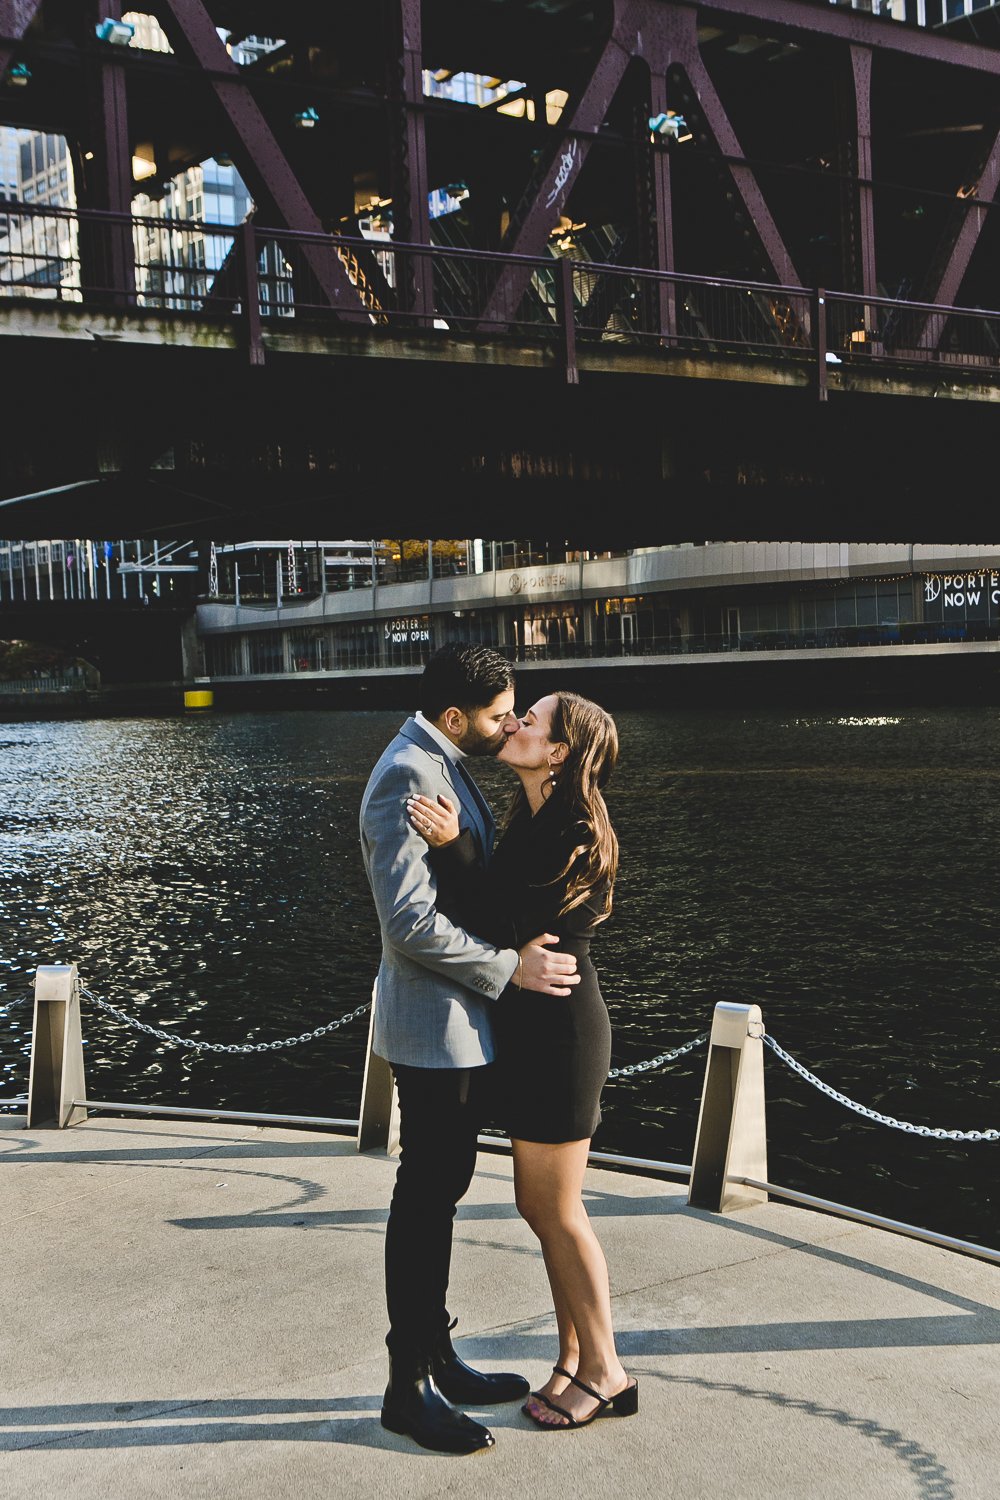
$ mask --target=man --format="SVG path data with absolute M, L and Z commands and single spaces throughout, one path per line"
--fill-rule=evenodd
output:
M 401 1154 L 385 1235 L 385 1272 L 390 1372 L 381 1414 L 382 1425 L 436 1451 L 468 1454 L 493 1445 L 493 1433 L 457 1408 L 523 1399 L 530 1383 L 518 1374 L 482 1374 L 465 1365 L 452 1347 L 446 1301 L 455 1211 L 473 1177 L 493 1054 L 490 1009 L 510 980 L 542 994 L 567 995 L 579 980 L 574 956 L 552 952 L 536 939 L 517 950 L 495 948 L 454 923 L 431 866 L 428 847 L 410 825 L 406 801 L 414 795 L 447 796 L 459 809 L 461 828 L 471 830 L 484 866 L 492 853 L 495 825 L 489 806 L 463 763 L 468 756 L 494 755 L 516 728 L 512 668 L 499 653 L 479 646 L 453 645 L 434 653 L 421 676 L 419 713 L 407 720 L 375 766 L 362 799 L 360 822 L 363 857 L 381 928 L 383 952 L 374 993 L 373 1049 L 392 1066 L 399 1101 Z

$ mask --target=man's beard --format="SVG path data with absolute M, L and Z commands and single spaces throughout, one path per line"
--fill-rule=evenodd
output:
M 459 742 L 459 747 L 467 756 L 496 756 L 502 748 L 506 737 L 502 730 L 497 736 L 485 737 L 476 732 L 470 732 L 466 739 Z

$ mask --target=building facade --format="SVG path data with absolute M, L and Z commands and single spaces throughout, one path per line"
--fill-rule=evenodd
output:
M 222 567 L 219 597 L 197 605 L 197 622 L 206 676 L 217 681 L 412 671 L 438 646 L 456 640 L 492 645 L 519 662 L 609 663 L 631 658 L 638 665 L 738 659 L 765 653 L 773 660 L 873 653 L 1000 652 L 1000 546 L 767 542 L 707 542 L 597 555 L 530 541 L 369 543 L 368 572 L 355 560 L 351 585 L 342 570 L 331 588 L 328 564 L 316 561 L 315 544 L 283 544 L 302 549 L 296 594 L 276 580 L 288 567 L 276 543 L 246 545 L 274 549 L 275 581 L 269 597 L 235 597 Z M 361 545 L 354 543 L 350 556 L 364 560 Z

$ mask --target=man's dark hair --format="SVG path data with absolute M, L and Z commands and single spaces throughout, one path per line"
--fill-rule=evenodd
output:
M 464 713 L 486 707 L 500 694 L 514 688 L 514 672 L 510 662 L 493 649 L 468 643 L 450 643 L 437 650 L 426 663 L 420 683 L 420 708 L 427 719 L 435 722 L 448 707 L 459 707 Z

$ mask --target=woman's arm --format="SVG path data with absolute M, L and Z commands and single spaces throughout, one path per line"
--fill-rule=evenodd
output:
M 414 794 L 407 800 L 407 812 L 412 827 L 429 846 L 429 861 L 437 877 L 449 911 L 457 922 L 471 932 L 486 936 L 504 929 L 504 942 L 514 937 L 498 919 L 499 915 L 489 894 L 486 874 L 474 836 L 470 830 L 460 830 L 458 811 L 452 800 L 440 793 L 436 800 L 420 794 Z

